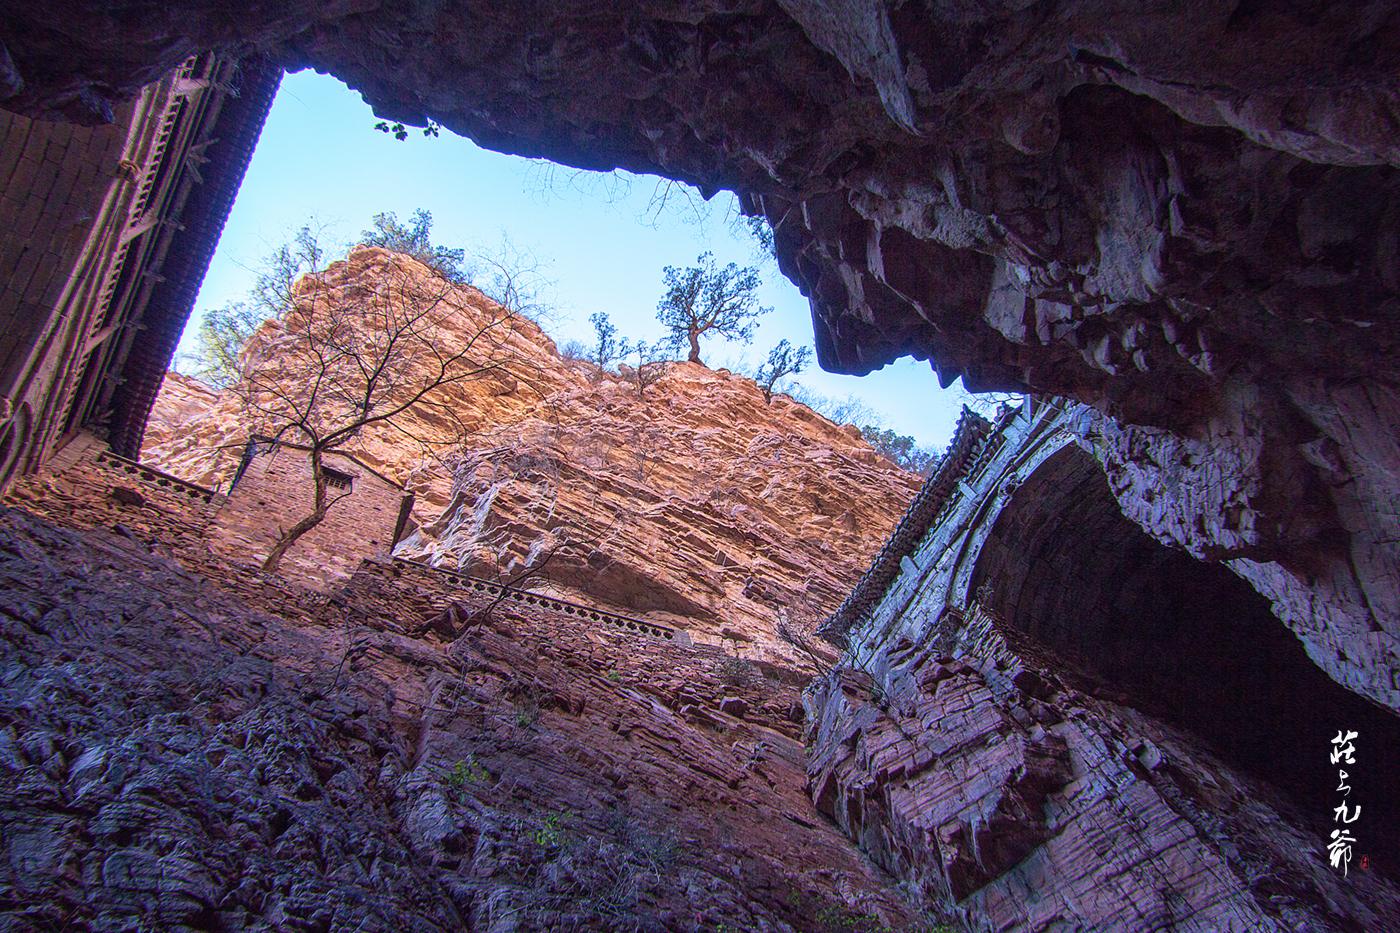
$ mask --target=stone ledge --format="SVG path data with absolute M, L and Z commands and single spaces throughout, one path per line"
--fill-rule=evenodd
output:
M 639 634 L 671 641 L 687 646 L 692 644 L 687 632 L 661 624 L 626 616 L 478 578 L 465 573 L 402 558 L 393 558 L 395 564 L 429 570 L 462 581 L 459 585 L 474 592 L 550 609 L 588 620 L 603 622 Z

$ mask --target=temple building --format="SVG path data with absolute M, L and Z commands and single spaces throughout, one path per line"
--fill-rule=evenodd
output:
M 89 126 L 38 120 L 0 110 L 0 212 L 7 220 L 0 234 L 0 490 L 18 476 L 34 472 L 83 429 L 98 434 L 121 456 L 136 457 L 149 412 L 189 315 L 281 79 L 281 68 L 246 59 L 240 62 L 209 53 L 192 57 L 120 108 L 109 125 Z

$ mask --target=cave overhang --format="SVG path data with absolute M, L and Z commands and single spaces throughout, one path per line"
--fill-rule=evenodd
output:
M 1389 441 L 1400 418 L 1400 138 L 1394 130 L 1400 38 L 1394 3 L 1195 4 L 1160 10 L 1129 1 L 940 6 L 705 0 L 576 6 L 355 0 L 253 4 L 230 16 L 223 2 L 111 4 L 90 0 L 6 4 L 0 26 L 0 107 L 92 124 L 192 54 L 262 55 L 281 68 L 317 67 L 345 79 L 384 117 L 418 124 L 430 119 L 489 148 L 585 168 L 652 172 L 712 191 L 728 188 L 772 225 L 780 266 L 810 300 L 819 362 L 835 372 L 865 373 L 905 354 L 930 361 L 942 382 L 1070 398 L 1116 418 L 1101 452 L 1117 500 L 1149 533 L 1246 573 L 1331 674 L 1393 708 L 1400 707 L 1400 516 L 1400 452 Z

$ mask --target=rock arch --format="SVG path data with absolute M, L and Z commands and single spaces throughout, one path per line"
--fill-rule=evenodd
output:
M 1338 802 L 1359 803 L 1378 840 L 1400 834 L 1386 754 L 1400 744 L 1400 717 L 1346 687 L 1310 656 L 1309 632 L 1280 617 L 1239 566 L 1203 560 L 1150 534 L 1127 516 L 1103 466 L 1102 422 L 1088 409 L 1059 400 L 1031 399 L 986 421 L 966 412 L 953 446 L 878 560 L 822 633 L 848 646 L 846 665 L 817 685 L 809 708 L 816 726 L 809 776 L 815 801 L 889 871 L 949 896 L 978 928 L 1041 929 L 1070 917 L 1094 930 L 1166 926 L 1269 928 L 1277 920 L 1322 927 L 1375 923 L 1400 909 L 1393 865 L 1372 860 L 1370 877 L 1345 879 L 1327 865 L 1326 848 Z M 1348 769 L 1349 798 L 1340 793 L 1329 740 L 1342 729 L 1368 736 L 1369 763 Z
M 1285 791 L 1305 814 L 1335 796 L 1336 773 L 1327 760 L 1328 740 L 1342 727 L 1359 730 L 1375 750 L 1400 747 L 1400 718 L 1378 709 L 1328 677 L 1308 657 L 1299 639 L 1272 613 L 1269 602 L 1226 566 L 1204 562 L 1154 539 L 1122 515 L 1099 461 L 1078 445 L 1064 442 L 1043 458 L 1009 495 L 999 495 L 984 520 L 989 527 L 973 560 L 968 599 L 1100 679 L 1104 693 L 1201 738 L 1226 761 Z M 1385 836 L 1400 834 L 1400 809 L 1387 793 L 1371 793 L 1368 817 Z
M 1262 652 L 1285 651 L 1354 693 L 1394 708 L 1397 702 L 1387 665 L 1387 634 L 1378 624 L 1366 632 L 1368 643 L 1381 649 L 1372 655 L 1335 649 L 1340 624 L 1325 602 L 1302 606 L 1295 599 L 1280 598 L 1274 583 L 1290 572 L 1280 563 L 1197 559 L 1166 533 L 1149 534 L 1131 508 L 1139 491 L 1114 486 L 1103 434 L 1107 422 L 1087 407 L 1063 401 L 1032 398 L 1020 408 L 1004 408 L 993 424 L 968 413 L 951 450 L 864 579 L 822 631 L 844 642 L 872 648 L 897 630 L 916 641 L 929 636 L 929 621 L 908 611 L 914 605 L 961 608 L 984 602 L 1005 619 L 1061 650 L 1078 651 L 1099 641 L 1082 629 L 1064 629 L 1076 615 L 1101 623 L 1110 618 L 1192 612 L 1192 603 L 1235 606 L 1250 632 L 1269 632 L 1253 645 Z M 1152 638 L 1150 626 L 1134 629 L 1121 650 L 1132 648 L 1132 637 Z

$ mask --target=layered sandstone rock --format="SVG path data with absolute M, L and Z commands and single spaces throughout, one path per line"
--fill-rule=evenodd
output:
M 1310 789 L 1303 800 L 1287 798 L 1271 781 L 1290 769 L 1327 764 L 1325 738 L 1301 752 L 1315 761 L 1265 763 L 1262 778 L 1226 760 L 1251 742 L 1249 735 L 1225 736 L 1219 745 L 1143 712 L 1153 701 L 1086 674 L 978 608 L 944 616 L 928 643 L 896 642 L 866 661 L 874 674 L 844 668 L 817 683 L 807 697 L 812 746 L 809 768 L 813 800 L 882 865 L 929 896 L 956 904 L 970 930 L 1113 929 L 1284 930 L 1390 929 L 1400 917 L 1400 886 L 1388 856 L 1362 856 L 1393 834 L 1394 809 L 1383 814 L 1386 779 L 1372 780 L 1366 790 L 1374 834 L 1351 856 L 1346 877 L 1327 863 L 1331 782 Z M 1397 728 L 1392 721 L 1384 728 L 1370 728 L 1370 767 L 1384 770 L 1383 758 Z
M 21 490 L 27 504 L 75 527 L 66 528 L 14 509 L 0 508 L 0 709 L 0 926 L 18 929 L 305 929 L 796 930 L 902 928 L 910 915 L 879 875 L 811 807 L 804 793 L 795 681 L 783 672 L 754 664 L 733 671 L 724 652 L 651 640 L 553 612 L 490 606 L 437 570 L 389 563 L 368 567 L 329 598 L 212 558 L 195 537 L 172 534 L 198 509 L 165 486 L 113 497 L 113 475 L 81 469 Z
M 424 326 L 426 335 L 455 351 L 474 343 L 465 363 L 483 372 L 437 389 L 427 401 L 396 417 L 393 425 L 368 426 L 350 445 L 366 464 L 408 484 L 424 498 L 423 509 L 429 514 L 447 504 L 451 470 L 441 468 L 445 458 L 478 432 L 520 419 L 556 391 L 586 383 L 584 371 L 561 360 L 553 342 L 533 321 L 505 310 L 471 286 L 450 288 L 419 262 L 379 248 L 359 247 L 348 260 L 334 263 L 320 275 L 300 279 L 294 317 L 287 322 L 265 321 L 241 354 L 243 366 L 257 377 L 287 390 L 291 398 L 305 398 L 310 387 L 297 384 L 307 373 L 284 366 L 284 351 L 314 343 L 326 347 L 328 335 L 303 322 L 306 315 L 316 316 L 356 294 L 386 289 L 406 298 L 401 307 L 412 311 L 432 303 L 442 306 Z M 170 372 L 148 424 L 142 457 L 184 478 L 205 485 L 228 485 L 250 431 L 278 427 L 249 405 L 248 379 L 238 391 L 215 391 L 193 379 Z M 402 377 L 414 385 L 428 385 L 432 360 L 420 357 Z M 375 314 L 355 323 L 367 338 L 369 328 L 387 321 L 386 314 Z M 332 399 L 319 408 L 341 418 L 343 407 Z M 380 404 L 394 400 L 388 392 L 375 396 Z M 295 431 L 287 439 L 305 442 Z
M 838 605 L 918 488 L 919 479 L 878 456 L 851 427 L 841 427 L 780 394 L 769 405 L 751 379 L 689 363 L 669 363 L 662 378 L 639 393 L 635 382 L 559 356 L 552 341 L 530 321 L 512 319 L 490 352 L 501 364 L 482 377 L 451 386 L 386 425 L 369 428 L 348 446 L 362 461 L 415 491 L 418 527 L 395 553 L 495 579 L 513 579 L 536 564 L 543 568 L 530 585 L 685 628 L 701 641 L 724 642 L 746 656 L 796 656 L 774 636 L 780 617 L 807 628 Z M 217 393 L 185 377 L 170 373 L 148 429 L 144 458 L 159 468 L 207 485 L 227 483 L 252 423 L 235 392 Z M 326 273 L 337 286 L 404 272 L 427 276 L 419 264 L 378 249 L 360 249 Z M 451 296 L 460 311 L 439 337 L 448 348 L 496 320 L 502 311 L 477 291 L 463 287 Z M 291 329 L 269 323 L 244 353 L 249 367 L 271 366 Z
M 928 357 L 944 380 L 961 375 L 974 387 L 1030 388 L 1083 400 L 1112 415 L 1095 429 L 1112 488 L 1127 513 L 1156 536 L 1211 560 L 1232 562 L 1347 687 L 1395 707 L 1400 506 L 1397 235 L 1396 73 L 1400 42 L 1393 2 L 1213 2 L 1179 5 L 1059 0 L 1037 3 L 646 2 L 595 6 L 298 2 L 232 7 L 216 0 L 171 9 L 152 2 L 118 23 L 106 3 L 66 0 L 11 10 L 0 67 L 9 107 L 88 120 L 193 49 L 215 46 L 265 52 L 284 64 L 312 64 L 340 74 L 390 118 L 432 118 L 491 147 L 593 167 L 625 166 L 735 190 L 774 223 L 781 265 L 812 299 L 819 357 L 827 367 L 862 373 L 901 353 Z M 892 870 L 950 895 L 991 926 L 1393 927 L 1396 893 L 1383 878 L 1336 880 L 1278 798 L 1174 730 L 1081 686 L 1056 662 L 988 652 L 979 659 L 893 658 L 874 695 L 860 682 L 829 690 L 818 735 L 818 800 Z

